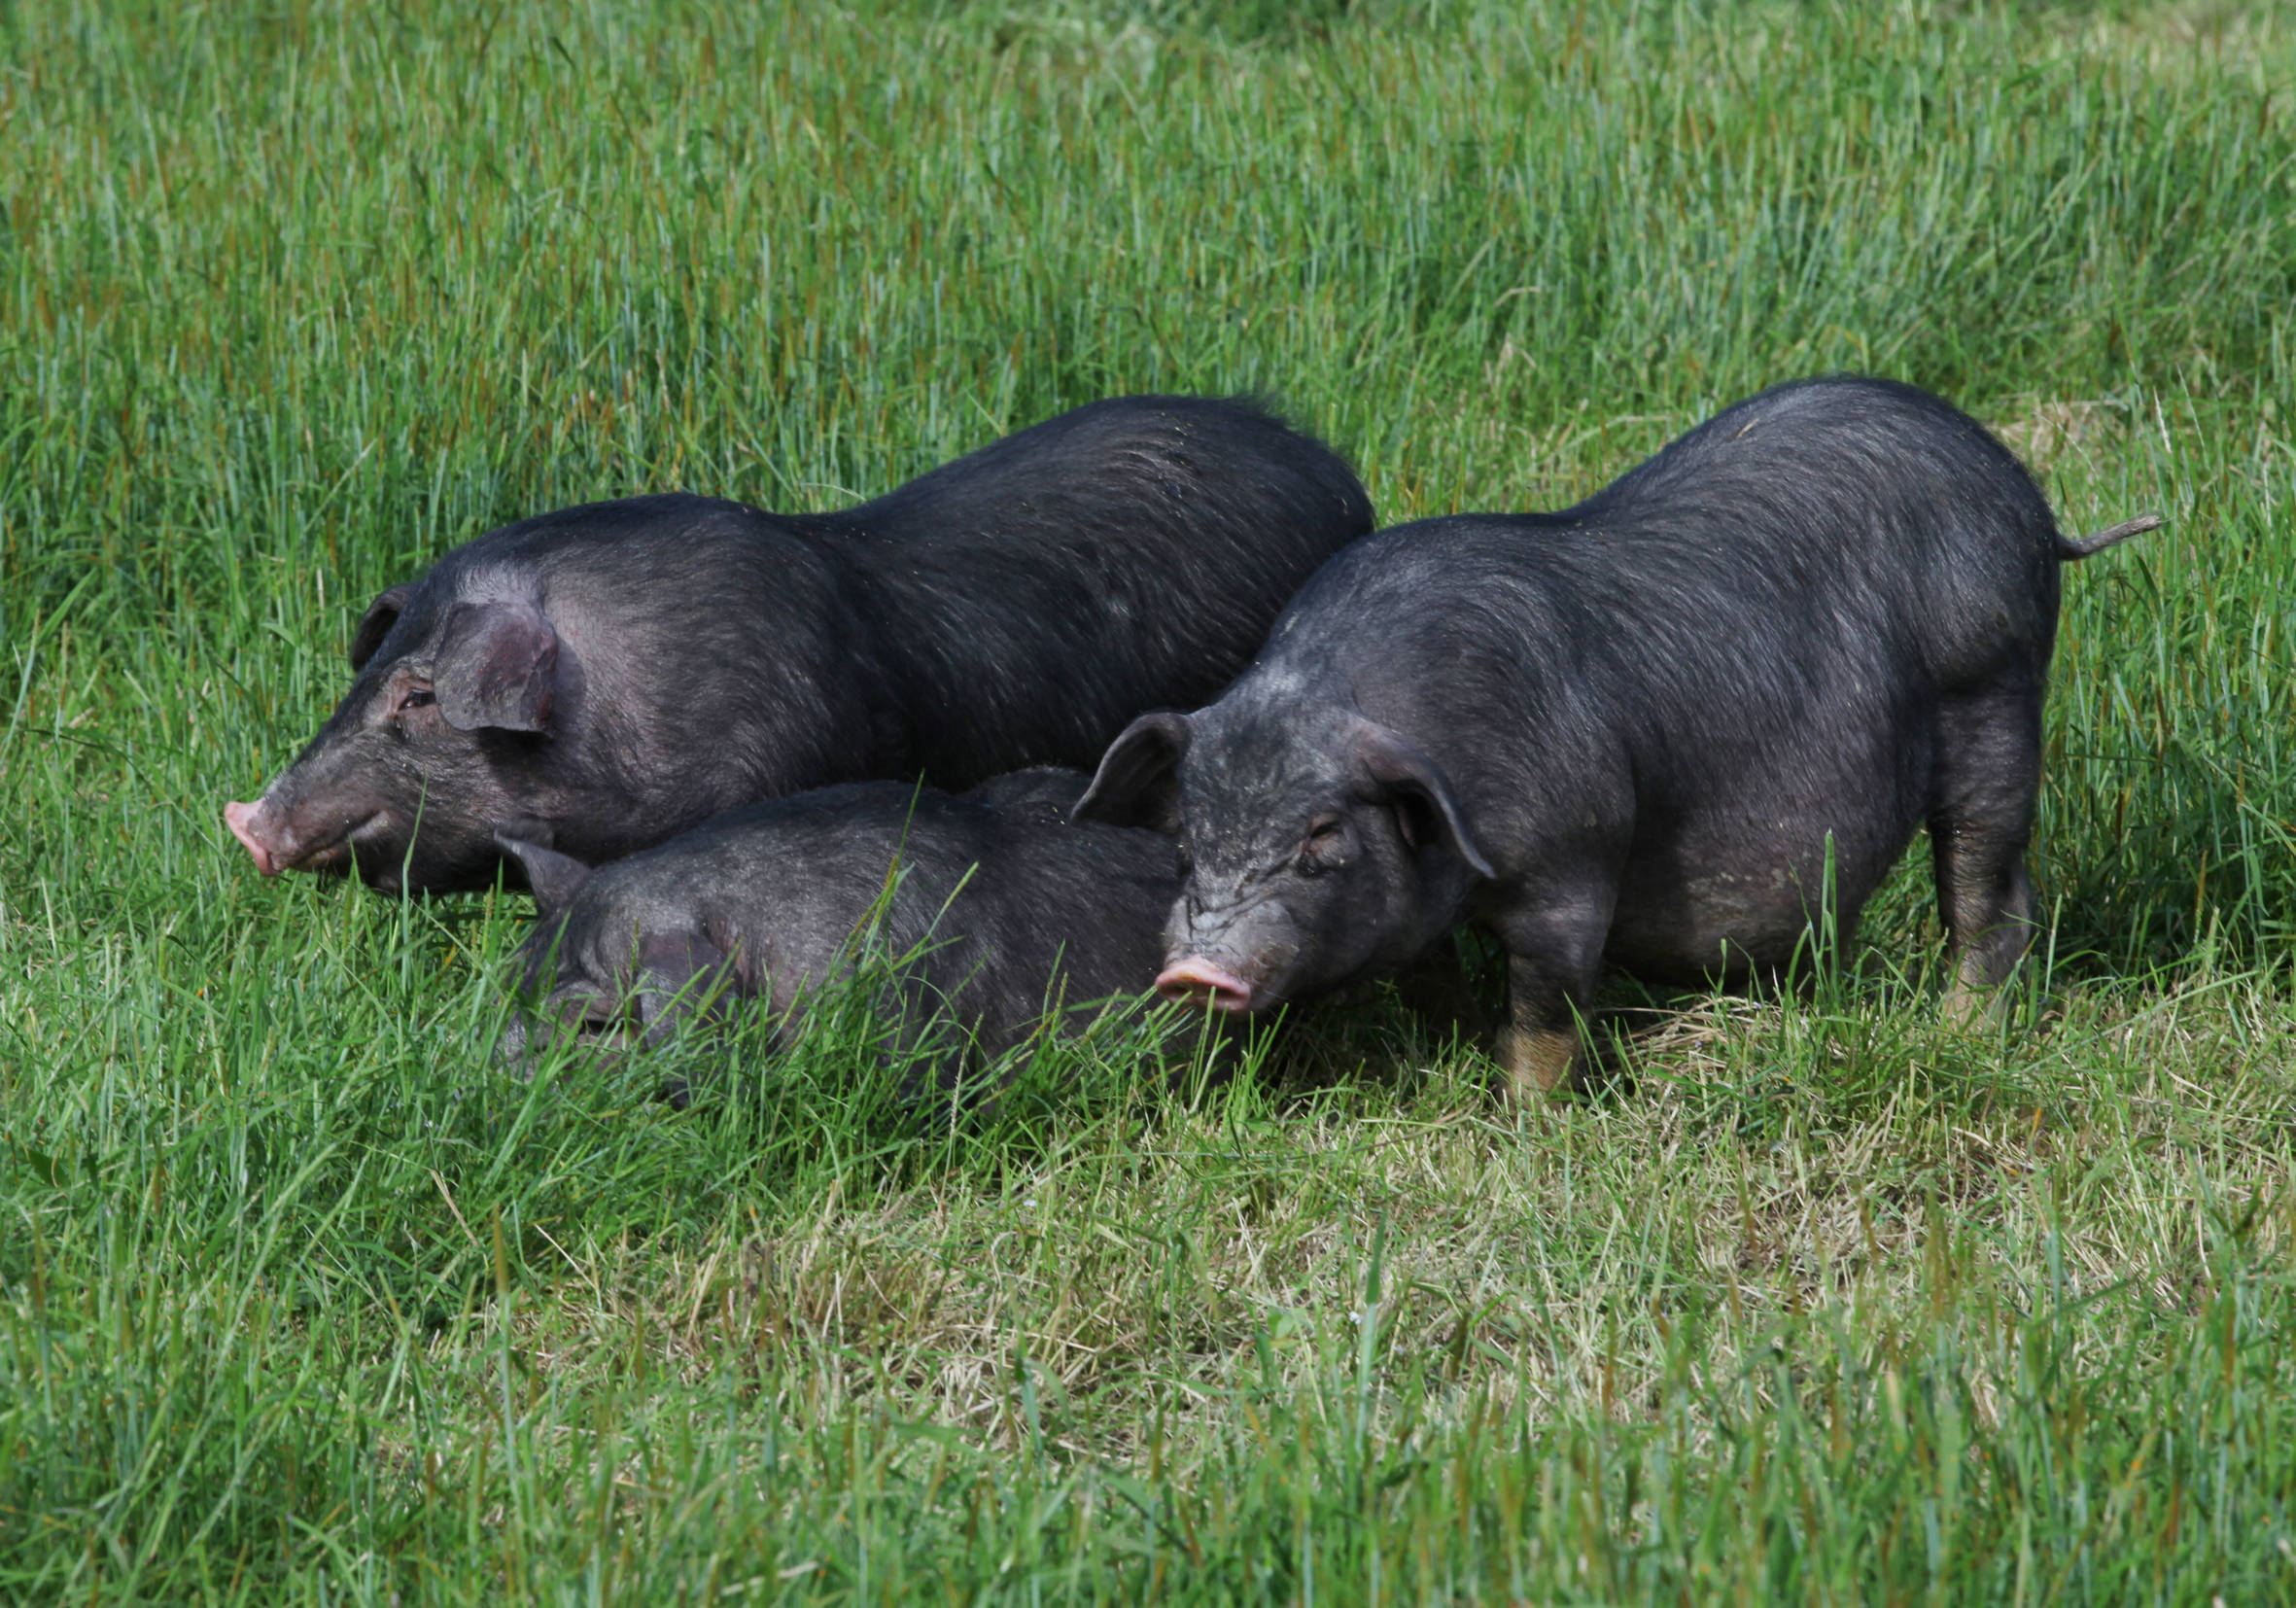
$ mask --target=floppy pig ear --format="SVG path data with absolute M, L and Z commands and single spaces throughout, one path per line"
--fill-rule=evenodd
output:
M 592 873 L 588 865 L 553 849 L 498 834 L 495 841 L 498 847 L 519 864 L 536 900 L 538 911 L 546 914 L 563 910 L 572 902 Z
M 1481 877 L 1489 879 L 1496 875 L 1466 826 L 1461 809 L 1445 776 L 1433 760 L 1390 728 L 1366 720 L 1354 737 L 1359 758 L 1374 783 L 1422 806 L 1447 847 Z
M 1144 826 L 1166 832 L 1177 831 L 1177 767 L 1192 742 L 1193 728 L 1188 715 L 1159 712 L 1138 717 L 1120 734 L 1106 752 L 1091 786 L 1069 813 L 1072 821 L 1096 821 L 1114 825 Z
M 458 603 L 448 612 L 440 632 L 432 675 L 437 704 L 447 723 L 458 730 L 489 728 L 535 732 L 546 730 L 555 684 L 556 634 L 536 606 L 523 602 Z
M 703 935 L 691 932 L 646 934 L 638 948 L 637 1002 L 646 1043 L 659 1043 L 679 1018 L 706 1006 L 713 1015 L 718 1002 L 710 998 L 729 960 L 724 952 Z
M 403 583 L 385 590 L 372 601 L 357 624 L 348 651 L 349 662 L 354 672 L 363 669 L 377 649 L 402 612 L 413 591 L 413 583 Z

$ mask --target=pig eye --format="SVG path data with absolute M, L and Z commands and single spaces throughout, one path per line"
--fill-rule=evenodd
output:
M 433 705 L 435 701 L 435 691 L 428 683 L 416 682 L 407 685 L 400 690 L 393 706 L 392 714 L 396 716 L 406 711 Z
M 594 999 L 585 1002 L 575 1025 L 576 1033 L 583 1043 L 608 1047 L 619 1047 L 626 1039 L 627 1016 L 609 1000 Z
M 1334 865 L 1344 845 L 1343 822 L 1337 819 L 1326 819 L 1310 823 L 1299 856 L 1299 864 L 1302 871 L 1310 874 Z

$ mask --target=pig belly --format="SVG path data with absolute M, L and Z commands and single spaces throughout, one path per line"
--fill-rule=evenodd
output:
M 1850 934 L 1867 898 L 1899 859 L 1921 820 L 1926 790 L 1867 775 L 1825 804 L 1775 796 L 1746 798 L 1735 806 L 1711 805 L 1654 842 L 1638 842 L 1622 876 L 1605 954 L 1612 964 L 1639 976 L 1692 985 L 1718 978 L 1730 981 L 1790 966 L 1828 908 L 1837 934 Z

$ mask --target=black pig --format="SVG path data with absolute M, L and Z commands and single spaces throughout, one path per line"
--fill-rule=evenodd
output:
M 701 1005 L 736 997 L 762 1000 L 788 1034 L 819 987 L 849 973 L 863 927 L 879 915 L 870 942 L 882 958 L 903 962 L 879 1003 L 895 1024 L 896 1042 L 912 1046 L 953 1022 L 981 1053 L 993 1055 L 1025 1039 L 1055 1002 L 1073 1008 L 1122 995 L 1147 996 L 1161 964 L 1163 922 L 1180 884 L 1176 845 L 1157 832 L 1066 822 L 1088 778 L 1076 771 L 1037 770 L 995 779 L 961 796 L 887 781 L 842 785 L 730 811 L 663 844 L 595 871 L 555 850 L 504 839 L 535 893 L 540 917 L 517 957 L 522 990 L 542 1032 L 651 1041 Z M 512 1024 L 508 1053 L 524 1061 L 531 1039 L 523 1017 Z M 888 868 L 902 867 L 888 899 Z
M 1194 864 L 1169 919 L 1162 990 L 1234 1011 L 1257 1010 L 1404 964 L 1466 916 L 1492 930 L 1509 957 L 1509 1019 L 1497 1050 L 1515 1092 L 1553 1087 L 1572 1067 L 1579 1019 L 1605 961 L 1655 979 L 1696 983 L 1787 965 L 1826 898 L 1842 935 L 1921 823 L 1930 826 L 1960 1006 L 2005 979 L 2029 944 L 2034 898 L 2023 862 L 2039 777 L 2042 693 L 2056 627 L 2061 566 L 2159 521 L 2140 518 L 2083 543 L 2065 540 L 2025 469 L 1972 419 L 1903 384 L 1847 376 L 1784 385 L 1725 410 L 1582 504 L 1558 513 L 1441 517 L 1377 533 L 1329 563 L 1285 612 L 1254 665 L 1210 708 L 1142 717 L 1107 752 L 1078 817 L 1178 829 Z
M 349 649 L 356 680 L 328 723 L 256 804 L 227 804 L 225 820 L 262 871 L 356 869 L 375 889 L 435 891 L 490 886 L 500 866 L 497 833 L 605 862 L 659 842 L 727 807 L 843 781 L 883 777 L 957 787 L 1031 763 L 1088 764 L 1140 710 L 1207 698 L 1241 668 L 1287 598 L 1329 555 L 1372 528 L 1368 498 L 1339 457 L 1262 411 L 1234 402 L 1144 396 L 1097 402 L 1015 434 L 851 510 L 795 517 L 683 494 L 575 507 L 489 533 L 373 601 Z

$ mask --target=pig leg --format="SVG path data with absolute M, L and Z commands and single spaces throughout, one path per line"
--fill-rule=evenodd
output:
M 1446 935 L 1423 956 L 1396 974 L 1395 983 L 1398 998 L 1427 1031 L 1439 1037 L 1456 1032 L 1471 1040 L 1490 1030 L 1490 1015 L 1476 998 L 1457 946 L 1458 935 Z
M 1495 1053 L 1507 1076 L 1507 1093 L 1512 1101 L 1526 1104 L 1535 1098 L 1573 1083 L 1579 1039 L 1575 1028 L 1569 1030 L 1520 1025 L 1512 1020 L 1499 1031 Z
M 1604 891 L 1516 914 L 1499 924 L 1500 937 L 1509 957 L 1507 1015 L 1496 1036 L 1494 1056 L 1507 1074 L 1509 1098 L 1522 1103 L 1574 1082 L 1580 1047 L 1580 1024 L 1589 1010 L 1599 973 L 1616 891 Z
M 2033 940 L 2035 896 L 2024 859 L 2031 834 L 2039 773 L 2040 714 L 2038 693 L 2024 687 L 2008 687 L 1948 706 L 1940 717 L 1936 801 L 1929 817 L 1939 902 L 1955 974 L 1945 1001 L 1949 1013 L 1966 1021 L 2000 1004 L 1994 993 L 2010 977 Z

